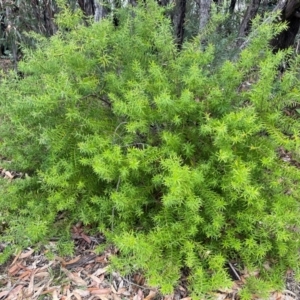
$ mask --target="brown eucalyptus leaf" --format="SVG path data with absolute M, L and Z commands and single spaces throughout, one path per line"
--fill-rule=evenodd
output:
M 73 293 L 75 293 L 81 296 L 82 297 L 88 297 L 90 294 L 91 293 L 87 290 L 79 289 L 74 289 Z
M 105 273 L 107 271 L 108 267 L 109 266 L 106 267 L 97 269 L 97 271 L 96 271 L 91 275 L 98 276 Z M 97 262 L 97 259 L 96 260 Z
M 133 298 L 133 300 L 143 300 L 144 299 L 144 295 L 142 290 L 140 288 L 137 293 Z
M 147 297 L 146 296 L 144 300 L 150 300 L 154 298 L 156 296 L 157 292 L 150 290 L 150 292 Z
M 9 291 L 5 290 L 7 291 L 4 291 L 0 292 L 0 299 L 2 298 L 6 299 L 5 298 L 9 293 Z
M 21 293 L 23 286 L 24 285 L 17 285 L 9 294 L 7 299 L 17 299 L 17 296 Z
M 50 276 L 49 272 L 38 272 L 40 273 L 36 273 L 35 276 L 37 278 L 42 277 L 46 277 Z
M 33 254 L 35 250 L 33 249 L 30 250 L 24 253 L 21 253 L 19 257 L 21 259 L 27 258 L 27 257 L 31 256 L 32 252 Z
M 113 294 L 112 296 L 113 300 L 122 300 L 117 294 Z
M 104 281 L 103 280 L 94 275 L 89 275 L 89 276 L 93 281 L 99 285 L 100 284 Z
M 33 299 L 38 299 L 38 298 L 41 294 L 45 287 L 45 284 L 44 284 L 36 290 L 34 294 Z
M 103 295 L 110 294 L 111 292 L 111 288 L 100 288 L 96 289 L 93 289 L 89 292 L 93 295 Z
M 74 293 L 72 293 L 74 297 L 78 300 L 82 300 L 82 299 L 81 295 L 77 293 L 74 291 L 72 292 Z
M 33 295 L 34 289 L 34 278 L 35 276 L 34 271 L 31 276 L 29 284 L 27 290 L 27 294 L 29 295 Z
M 87 286 L 86 280 L 85 282 L 81 277 L 76 274 L 71 272 L 64 268 L 61 268 L 62 270 L 68 277 L 72 282 L 79 286 Z
M 82 256 L 77 256 L 77 257 L 69 261 L 65 262 L 65 265 L 67 265 L 75 263 L 79 261 L 81 257 Z
M 90 237 L 86 235 L 86 234 L 82 232 L 80 235 L 89 245 L 91 242 L 91 241 Z

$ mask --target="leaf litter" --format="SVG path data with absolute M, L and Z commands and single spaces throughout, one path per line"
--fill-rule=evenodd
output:
M 96 254 L 95 248 L 99 244 L 104 242 L 104 237 L 100 235 L 91 237 L 85 234 L 83 235 L 78 233 L 78 228 L 73 228 L 72 234 L 75 245 L 75 255 L 71 258 L 65 258 L 56 256 L 50 260 L 47 256 L 48 249 L 38 250 L 30 248 L 18 253 L 6 267 L 3 274 L 0 274 L 0 300 L 35 300 L 42 299 L 46 300 L 50 299 L 59 300 L 92 300 L 96 299 L 105 300 L 189 300 L 193 299 L 189 295 L 187 285 L 187 274 L 183 273 L 180 281 L 178 285 L 174 290 L 173 294 L 163 296 L 158 290 L 148 286 L 143 275 L 138 273 L 123 277 L 117 272 L 110 271 L 109 257 L 112 255 L 117 255 L 118 250 L 113 247 L 108 247 L 102 254 Z M 214 292 L 210 295 L 210 299 L 225 300 L 239 300 L 238 294 L 250 274 L 246 270 L 239 272 L 235 269 L 234 264 L 230 264 L 230 268 L 238 274 L 231 288 Z M 270 300 L 288 300 L 299 299 L 299 293 L 291 283 L 292 274 L 290 271 L 287 276 L 291 279 L 287 281 L 287 289 L 281 292 L 275 292 L 270 295 Z M 80 225 L 80 233 L 84 232 L 82 225 Z M 252 299 L 259 299 L 257 296 Z
M 29 248 L 15 255 L 11 262 L 3 269 L 1 273 L 0 300 L 38 299 L 87 300 L 99 299 L 104 300 L 125 300 L 123 299 L 147 300 L 158 299 L 159 294 L 158 290 L 147 287 L 144 283 L 145 281 L 141 274 L 134 274 L 125 278 L 118 273 L 109 271 L 109 257 L 116 254 L 117 250 L 113 247 L 109 247 L 102 254 L 96 254 L 95 248 L 98 244 L 103 243 L 104 239 L 101 235 L 91 237 L 84 233 L 80 225 L 72 229 L 72 234 L 75 245 L 75 256 L 71 258 L 67 258 L 56 256 L 49 260 L 47 254 L 48 250 L 46 247 L 42 250 L 38 251 L 33 248 Z M 137 286 L 143 282 L 143 288 Z M 52 241 L 52 248 L 56 242 Z M 163 299 L 160 295 L 159 299 Z

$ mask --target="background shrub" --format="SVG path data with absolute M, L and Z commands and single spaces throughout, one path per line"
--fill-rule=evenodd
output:
M 279 51 L 275 56 L 268 47 L 268 40 L 282 28 L 256 20 L 253 24 L 256 35 L 235 60 L 214 64 L 216 60 L 213 43 L 201 49 L 198 38 L 185 43 L 179 53 L 173 40 L 171 27 L 162 10 L 152 1 L 147 1 L 147 5 L 134 8 L 125 8 L 119 11 L 119 27 L 114 27 L 108 18 L 87 28 L 73 22 L 67 32 L 59 32 L 48 40 L 41 39 L 35 52 L 27 51 L 20 70 L 25 76 L 21 79 L 12 74 L 1 81 L 1 138 L 0 153 L 11 160 L 9 167 L 28 173 L 26 179 L 2 183 L 0 201 L 1 219 L 7 223 L 7 229 L 1 239 L 23 247 L 59 234 L 64 238 L 72 224 L 80 220 L 105 233 L 109 242 L 115 243 L 120 250 L 121 256 L 113 259 L 115 266 L 124 271 L 143 270 L 151 285 L 160 286 L 163 293 L 169 293 L 179 278 L 181 269 L 188 268 L 190 276 L 190 288 L 194 295 L 199 295 L 231 284 L 224 264 L 230 260 L 237 261 L 244 268 L 261 268 L 261 279 L 268 288 L 277 288 L 284 271 L 289 267 L 299 270 L 299 170 L 295 165 L 280 158 L 278 152 L 284 148 L 296 162 L 299 158 L 299 116 L 295 113 L 287 114 L 285 109 L 299 105 L 299 90 L 296 70 L 300 66 L 297 59 L 291 63 L 292 68 L 279 78 L 277 69 L 287 53 Z M 66 218 L 59 224 L 56 218 L 62 211 Z M 262 266 L 267 262 L 272 266 L 267 272 Z M 255 278 L 251 283 L 251 291 L 255 290 Z M 257 292 L 263 292 L 259 283 Z

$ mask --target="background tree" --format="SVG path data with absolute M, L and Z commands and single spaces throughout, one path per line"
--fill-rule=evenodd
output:
M 210 17 L 210 10 L 212 1 L 210 0 L 198 0 L 199 6 L 200 7 L 199 12 L 199 30 L 200 32 L 204 29 L 207 24 L 208 21 Z
M 157 0 L 158 4 L 167 8 L 166 14 L 169 16 L 173 27 L 174 36 L 180 49 L 184 40 L 191 38 L 202 32 L 210 19 L 210 14 L 212 4 L 216 5 L 218 10 L 223 14 L 230 13 L 226 21 L 218 27 L 219 41 L 223 41 L 222 35 L 228 39 L 228 35 L 238 37 L 240 45 L 249 33 L 253 18 L 258 14 L 263 15 L 265 11 L 276 10 L 280 11 L 280 20 L 287 23 L 287 28 L 271 41 L 274 50 L 283 49 L 293 45 L 300 26 L 299 2 L 296 0 L 283 0 L 273 3 L 267 1 L 253 0 L 249 2 L 241 1 L 237 4 L 235 0 L 228 2 L 222 1 L 200 0 L 187 1 L 185 0 Z M 52 35 L 57 31 L 57 27 L 55 23 L 55 16 L 59 10 L 59 6 L 56 0 L 36 0 L 32 1 L 24 1 L 18 2 L 2 1 L 0 5 L 1 15 L 1 55 L 8 54 L 17 62 L 18 57 L 17 52 L 21 43 L 34 46 L 34 40 L 28 37 L 27 32 L 32 31 L 48 37 Z M 70 0 L 65 2 L 72 10 L 81 9 L 84 14 L 86 26 L 89 18 L 99 21 L 109 15 L 114 15 L 112 18 L 117 25 L 117 18 L 114 13 L 116 9 L 128 5 L 136 6 L 138 1 L 112 0 L 107 0 L 103 1 L 95 0 Z M 59 3 L 64 3 L 64 1 L 59 1 Z M 232 46 L 231 51 L 235 48 Z
M 247 8 L 243 19 L 240 26 L 239 33 L 239 38 L 242 38 L 248 35 L 251 27 L 251 22 L 252 20 L 256 15 L 258 11 L 261 1 L 262 0 L 251 0 L 251 1 Z M 230 7 L 230 11 L 232 9 L 231 5 Z
M 275 51 L 281 49 L 285 49 L 289 47 L 294 45 L 297 34 L 299 30 L 300 24 L 300 12 L 299 10 L 300 6 L 300 2 L 296 0 L 289 0 L 285 1 L 281 0 L 278 4 L 276 9 L 280 9 L 281 11 L 280 20 L 287 22 L 287 28 L 283 31 L 271 41 L 272 46 L 273 46 Z

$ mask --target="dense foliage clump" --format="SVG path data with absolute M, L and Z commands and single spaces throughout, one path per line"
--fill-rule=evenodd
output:
M 26 53 L 24 62 L 20 64 L 20 70 L 24 75 L 22 79 L 11 75 L 1 81 L 1 155 L 10 161 L 10 167 L 28 173 L 25 179 L 1 183 L 0 218 L 7 224 L 2 240 L 18 245 L 29 245 L 56 235 L 62 236 L 62 248 L 71 224 L 80 220 L 105 233 L 108 241 L 115 243 L 120 250 L 121 257 L 112 259 L 116 266 L 126 272 L 141 270 L 146 274 L 149 284 L 159 286 L 164 294 L 170 292 L 179 278 L 181 269 L 187 268 L 189 275 L 191 293 L 199 295 L 231 284 L 225 265 L 230 259 L 238 262 L 241 267 L 260 268 L 262 284 L 256 277 L 250 280 L 243 293 L 245 300 L 251 292 L 263 292 L 262 288 L 281 288 L 281 278 L 287 268 L 293 268 L 297 273 L 299 267 L 300 185 L 300 171 L 292 161 L 299 161 L 299 117 L 293 107 L 299 105 L 300 94 L 297 74 L 298 60 L 293 61 L 289 70 L 279 77 L 277 68 L 287 54 L 279 51 L 275 56 L 269 48 L 268 41 L 282 28 L 258 21 L 253 23 L 254 36 L 247 46 L 233 62 L 228 60 L 217 64 L 213 44 L 208 44 L 202 49 L 198 39 L 185 43 L 179 52 L 173 40 L 171 27 L 162 10 L 151 0 L 144 6 L 119 11 L 119 26 L 115 28 L 109 18 L 88 27 L 77 25 L 74 18 L 65 13 L 58 21 L 62 30 L 49 40 L 41 39 L 36 51 Z M 279 151 L 289 153 L 290 160 L 280 158 Z M 263 266 L 266 262 L 271 267 L 266 270 Z M 65 219 L 56 218 L 62 212 Z

